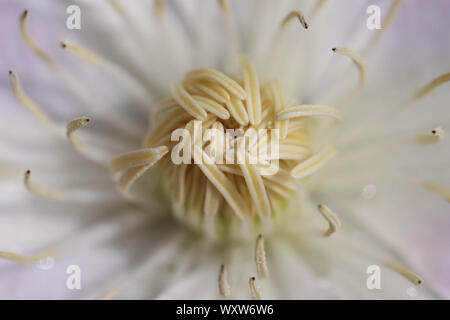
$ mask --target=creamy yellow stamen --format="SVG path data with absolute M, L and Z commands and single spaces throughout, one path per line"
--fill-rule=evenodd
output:
M 431 134 L 423 135 L 416 137 L 415 141 L 420 144 L 432 144 L 436 143 L 440 141 L 444 138 L 445 134 L 444 130 L 440 127 L 437 127 L 431 131 Z
M 196 82 L 194 86 L 210 98 L 219 102 L 220 103 L 225 103 L 230 100 L 230 96 L 228 93 L 228 91 L 223 88 L 219 85 L 212 83 L 208 83 Z
M 42 123 L 47 126 L 56 126 L 53 122 L 31 98 L 26 94 L 22 88 L 20 83 L 19 78 L 15 72 L 11 71 L 9 72 L 12 89 L 14 94 L 20 103 L 38 120 Z
M 246 92 L 246 105 L 250 123 L 253 125 L 258 125 L 261 120 L 261 102 L 259 82 L 254 66 L 248 61 L 248 57 L 244 56 L 240 58 L 243 71 L 244 85 Z
M 78 130 L 86 126 L 87 126 L 90 121 L 90 119 L 86 117 L 81 117 L 83 118 L 76 119 L 69 122 L 66 127 L 66 136 L 70 140 L 77 150 L 81 150 L 85 147 L 84 142 L 74 133 Z
M 249 285 L 250 291 L 252 298 L 252 299 L 257 300 L 261 300 L 261 294 L 260 289 L 256 284 L 256 279 L 255 277 L 251 277 L 249 280 Z
M 249 122 L 249 118 L 246 110 L 244 105 L 242 101 L 233 97 L 227 102 L 227 106 L 231 114 L 236 121 L 242 126 L 246 126 Z
M 243 101 L 246 97 L 246 91 L 242 87 L 242 86 L 232 79 L 221 72 L 211 69 L 197 69 L 187 73 L 186 79 L 204 79 L 214 81 L 226 88 L 231 94 Z
M 332 147 L 328 147 L 306 160 L 302 162 L 292 169 L 291 174 L 296 178 L 303 178 L 315 172 L 323 166 L 332 158 L 336 155 L 336 151 Z
M 127 192 L 129 189 L 137 179 L 143 175 L 152 165 L 143 165 L 141 166 L 133 167 L 129 169 L 127 169 L 119 179 L 118 182 L 118 187 L 121 192 Z
M 328 237 L 329 236 L 336 232 L 337 228 L 341 226 L 341 224 L 337 216 L 330 208 L 325 205 L 323 205 L 319 204 L 318 207 L 319 211 L 324 218 L 325 218 L 329 225 L 329 229 L 324 233 L 324 236 Z
M 220 204 L 220 195 L 217 190 L 210 181 L 207 181 L 205 196 L 204 207 L 205 214 L 210 216 L 214 216 L 218 212 Z
M 231 10 L 230 11 L 230 6 L 228 0 L 218 0 L 218 2 L 222 10 L 225 14 L 230 14 Z
M 450 188 L 440 183 L 431 181 L 428 181 L 423 183 L 423 187 L 427 190 L 436 194 L 440 196 L 445 200 L 450 203 Z
M 338 120 L 341 120 L 341 117 L 336 109 L 327 106 L 321 105 L 297 105 L 299 106 L 294 106 L 286 108 L 277 113 L 278 120 L 284 120 L 302 117 L 313 116 L 329 116 Z
M 389 268 L 401 275 L 416 285 L 421 285 L 423 281 L 422 280 L 419 276 L 410 271 L 405 267 L 397 263 L 393 262 L 386 262 L 385 265 Z
M 230 114 L 228 110 L 224 107 L 215 101 L 205 97 L 199 96 L 194 96 L 196 95 L 192 96 L 197 103 L 205 110 L 215 115 L 219 118 L 221 119 L 225 119 L 225 120 L 230 118 Z
M 164 146 L 151 149 L 143 149 L 128 153 L 118 157 L 110 163 L 110 167 L 113 173 L 120 172 L 118 180 L 118 186 L 120 191 L 125 192 L 131 187 L 133 183 L 158 161 L 168 152 L 168 148 Z
M 164 15 L 165 8 L 164 1 L 166 0 L 154 0 L 154 9 L 157 17 L 161 20 Z
M 186 182 L 186 174 L 188 167 L 187 165 L 179 165 L 176 169 L 174 181 L 174 185 L 172 191 L 172 199 L 174 203 L 173 208 L 174 206 L 176 216 L 179 218 L 182 218 L 182 210 L 186 196 L 187 190 L 186 190 L 188 186 Z
M 26 187 L 31 193 L 47 198 L 53 199 L 55 200 L 60 199 L 64 196 L 63 195 L 60 191 L 53 189 L 47 188 L 34 183 L 30 178 L 31 172 L 30 170 L 27 170 L 24 175 L 24 183 Z
M 450 73 L 446 73 L 434 79 L 429 83 L 419 90 L 413 95 L 413 99 L 419 99 L 425 96 L 443 84 L 450 81 Z
M 280 158 L 286 159 L 289 160 L 302 160 L 310 156 L 311 156 L 311 151 L 307 148 L 303 146 L 294 145 L 286 144 L 282 144 L 279 149 L 279 154 Z
M 439 140 L 443 139 L 445 137 L 445 133 L 444 129 L 440 127 L 436 127 L 436 128 L 432 130 L 433 137 L 434 136 L 438 138 L 439 138 Z
M 41 253 L 34 255 L 29 256 L 11 252 L 1 251 L 0 252 L 0 259 L 2 259 L 20 263 L 27 264 L 35 263 L 43 260 L 44 259 L 54 255 L 58 254 L 59 250 L 55 249 L 53 250 L 52 250 Z
M 348 57 L 352 60 L 354 64 L 357 68 L 359 72 L 359 82 L 357 86 L 357 89 L 361 88 L 365 83 L 367 79 L 367 70 L 364 63 L 363 64 L 362 58 L 349 48 L 340 46 L 342 47 L 336 47 L 332 49 L 335 53 L 341 54 Z
M 61 47 L 70 53 L 89 64 L 91 64 L 95 66 L 97 66 L 101 64 L 101 58 L 86 48 L 71 42 L 67 40 L 63 40 L 65 41 L 61 42 Z
M 23 39 L 26 44 L 50 69 L 54 71 L 60 71 L 59 67 L 45 52 L 41 50 L 37 44 L 32 40 L 28 33 L 27 28 L 27 24 L 28 10 L 25 10 L 21 16 L 19 22 L 20 33 Z
M 231 288 L 228 279 L 228 275 L 227 270 L 224 264 L 222 264 L 220 268 L 219 278 L 218 280 L 219 286 L 219 290 L 220 294 L 224 297 L 230 297 L 231 295 Z
M 167 118 L 164 119 L 148 133 L 144 143 L 146 147 L 156 146 L 164 143 L 164 140 L 168 140 L 170 135 L 171 135 L 172 131 L 176 129 L 178 124 L 189 119 L 189 113 L 185 112 L 183 108 L 179 107 L 181 110 L 174 109 Z
M 305 29 L 308 29 L 309 26 L 303 14 L 300 10 L 296 10 L 291 12 L 282 20 L 281 25 L 283 27 L 285 27 L 292 19 L 297 18 L 301 24 Z
M 82 61 L 94 67 L 98 67 L 112 78 L 120 82 L 136 96 L 142 100 L 142 103 L 146 105 L 149 98 L 149 94 L 147 88 L 144 86 L 125 70 L 120 66 L 113 62 L 93 52 L 87 48 L 67 40 L 61 41 L 61 47 L 66 51 L 72 54 Z
M 179 104 L 183 109 L 195 118 L 201 120 L 205 120 L 207 115 L 206 112 L 197 102 L 185 89 L 181 84 L 175 84 L 171 86 L 171 90 L 173 97 Z
M 197 146 L 194 150 L 194 155 L 197 157 L 204 157 L 207 161 L 203 161 L 203 163 L 198 165 L 205 175 L 217 189 L 227 201 L 232 208 L 233 208 L 234 212 L 238 218 L 243 219 L 245 213 L 249 211 L 244 204 L 242 198 L 234 187 L 231 181 L 218 169 L 216 165 L 212 164 L 207 164 L 207 162 L 209 157 Z
M 281 112 L 285 107 L 284 101 L 283 100 L 283 96 L 278 81 L 274 80 L 275 81 L 271 81 L 270 85 L 271 93 L 272 93 L 275 105 L 275 112 Z M 276 129 L 277 127 L 280 131 L 280 137 L 282 140 L 285 139 L 288 133 L 289 119 L 284 119 L 286 120 L 276 121 L 275 126 Z
M 137 150 L 123 154 L 119 156 L 110 162 L 110 169 L 115 173 L 131 168 L 154 163 L 160 159 L 168 152 L 168 148 L 165 146 L 161 146 L 156 148 L 148 148 Z
M 258 214 L 262 217 L 271 217 L 271 209 L 269 199 L 265 189 L 263 180 L 256 167 L 256 165 L 248 163 L 246 160 L 245 163 L 240 165 L 242 171 L 255 208 Z
M 255 260 L 258 277 L 259 279 L 263 279 L 267 278 L 269 273 L 267 265 L 266 256 L 264 245 L 264 239 L 262 235 L 260 233 L 257 238 L 256 242 L 255 251 Z
M 234 61 L 239 51 L 239 38 L 238 27 L 235 20 L 230 4 L 228 0 L 218 0 L 219 4 L 221 10 L 224 15 L 226 21 L 227 41 L 226 48 L 227 52 L 226 67 L 227 70 L 233 69 L 234 65 Z
M 176 112 L 176 109 L 179 108 L 178 103 L 173 99 L 169 99 L 159 103 L 155 106 L 153 111 L 151 115 L 151 126 L 153 127 L 157 125 L 159 123 L 168 120 L 167 115 L 172 114 L 173 116 Z M 164 116 L 165 114 L 166 116 L 164 119 L 159 118 L 163 116 Z M 170 115 L 168 116 L 170 119 Z

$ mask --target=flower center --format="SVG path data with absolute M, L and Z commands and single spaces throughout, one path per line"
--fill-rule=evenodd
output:
M 172 98 L 160 103 L 152 117 L 152 125 L 145 139 L 143 149 L 123 155 L 112 161 L 111 168 L 114 172 L 122 171 L 122 175 L 118 175 L 119 186 L 124 192 L 149 164 L 158 163 L 156 167 L 161 174 L 165 189 L 169 193 L 176 216 L 193 228 L 205 230 L 208 234 L 227 233 L 236 223 L 255 227 L 270 222 L 299 188 L 299 179 L 311 175 L 336 154 L 333 148 L 325 147 L 319 151 L 312 138 L 318 131 L 316 116 L 325 115 L 339 120 L 337 112 L 330 107 L 318 105 L 302 105 L 283 93 L 277 80 L 272 80 L 260 85 L 256 71 L 247 57 L 240 57 L 241 77 L 231 77 L 214 69 L 198 69 L 188 72 L 182 82 L 171 85 Z

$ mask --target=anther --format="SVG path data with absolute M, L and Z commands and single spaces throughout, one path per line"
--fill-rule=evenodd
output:
M 256 284 L 256 279 L 255 277 L 251 277 L 249 280 L 249 286 L 252 297 L 255 300 L 261 300 L 261 294 L 260 289 Z
M 282 20 L 281 25 L 281 27 L 285 27 L 289 21 L 290 21 L 294 18 L 297 18 L 301 24 L 305 29 L 308 29 L 309 27 L 308 23 L 307 23 L 305 18 L 303 14 L 300 10 L 296 10 L 291 12 Z
M 89 64 L 96 65 L 96 66 L 100 64 L 101 63 L 101 59 L 95 54 L 87 49 L 81 46 L 71 42 L 67 40 L 65 40 L 61 42 L 61 47 L 65 50 L 70 53 Z
M 66 127 L 66 136 L 70 140 L 77 150 L 80 150 L 84 148 L 84 144 L 82 140 L 75 134 L 75 130 L 76 131 L 86 126 L 87 126 L 90 121 L 90 119 L 86 117 L 81 117 L 83 118 L 76 119 L 69 122 Z
M 422 280 L 419 276 L 410 271 L 405 267 L 399 264 L 392 262 L 386 262 L 385 265 L 389 268 L 401 275 L 403 276 L 414 284 L 417 285 L 421 285 L 423 281 Z

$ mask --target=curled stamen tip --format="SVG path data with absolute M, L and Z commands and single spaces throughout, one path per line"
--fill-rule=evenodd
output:
M 302 26 L 306 29 L 310 28 L 309 27 L 309 24 L 307 23 L 305 18 L 301 11 L 297 10 L 290 12 L 283 20 L 281 23 L 282 28 L 283 27 L 286 26 L 288 22 L 292 19 L 296 17 L 299 21 Z
M 431 135 L 427 134 L 425 135 L 421 135 L 416 138 L 417 143 L 426 145 L 427 144 L 432 144 L 436 143 L 440 141 L 444 138 L 445 134 L 444 130 L 440 127 L 436 127 L 435 129 L 431 130 Z
M 61 48 L 65 49 L 67 46 L 67 45 L 63 40 L 60 44 Z
M 13 70 L 9 70 L 9 75 L 12 87 L 14 88 L 12 89 L 17 89 L 18 83 L 18 79 L 17 75 Z
M 341 227 L 341 223 L 337 216 L 330 208 L 325 205 L 319 204 L 318 207 L 319 211 L 328 223 L 329 224 L 329 228 L 324 234 L 324 236 L 328 237 L 337 231 L 338 227 Z
M 85 126 L 90 122 L 90 119 L 86 117 L 82 117 L 77 119 L 76 119 L 69 122 L 66 129 L 67 129 L 66 132 L 67 136 L 70 138 L 73 133 L 77 130 L 84 127 Z
M 22 19 L 26 18 L 28 14 L 28 10 L 24 10 L 21 16 L 21 20 Z
M 360 81 L 359 86 L 360 86 L 366 82 L 367 75 L 367 71 L 364 63 L 361 57 L 355 52 L 347 47 L 343 46 L 332 47 L 332 51 L 341 54 L 350 58 L 356 66 L 358 68 L 360 75 Z
M 76 119 L 69 122 L 66 127 L 66 134 L 67 138 L 71 141 L 78 150 L 80 150 L 85 147 L 83 141 L 74 134 L 75 132 L 76 131 L 87 126 L 90 121 L 90 119 L 86 117 L 81 117 L 83 118 Z
M 31 170 L 29 169 L 25 171 L 24 176 L 24 182 L 27 187 L 28 187 L 28 182 L 31 174 Z
M 62 197 L 62 195 L 59 191 L 55 190 L 48 189 L 36 184 L 31 181 L 31 169 L 30 171 L 29 169 L 25 171 L 24 176 L 24 184 L 28 191 L 29 191 L 34 194 L 44 197 L 52 199 L 58 199 Z
M 437 127 L 431 131 L 433 135 L 440 139 L 444 138 L 445 133 L 443 129 L 441 127 Z
M 249 285 L 251 293 L 253 299 L 257 300 L 261 300 L 261 294 L 260 290 L 256 284 L 256 279 L 254 276 L 249 279 Z

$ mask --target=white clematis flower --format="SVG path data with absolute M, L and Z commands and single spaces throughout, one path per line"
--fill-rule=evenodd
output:
M 2 6 L 2 35 L 2 74 L 9 75 L 10 86 L 4 78 L 1 90 L 2 112 L 0 168 L 0 218 L 1 298 L 74 298 L 231 299 L 442 298 L 450 297 L 448 235 L 450 190 L 449 145 L 444 133 L 450 124 L 448 107 L 449 53 L 444 13 L 450 9 L 448 2 L 392 1 L 381 4 L 382 30 L 369 30 L 366 26 L 368 2 L 308 1 L 146 1 L 88 1 L 5 1 Z M 172 155 L 176 144 L 169 136 L 177 129 L 193 130 L 198 119 L 203 129 L 279 129 L 279 171 L 271 172 L 264 164 L 174 164 Z M 81 30 L 66 29 L 66 7 L 75 3 L 81 8 Z M 80 287 L 73 290 L 67 280 L 74 265 L 81 271 Z M 244 151 L 266 150 L 274 138 L 267 136 Z M 381 289 L 371 289 L 371 275 L 374 265 L 380 268 Z M 193 147 L 192 158 L 212 157 L 207 142 L 202 148 Z

